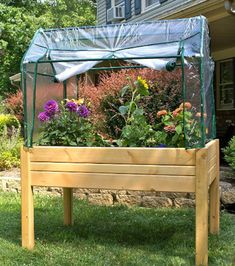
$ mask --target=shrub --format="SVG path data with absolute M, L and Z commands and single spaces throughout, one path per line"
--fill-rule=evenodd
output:
M 19 121 L 22 126 L 23 122 L 23 94 L 21 90 L 19 90 L 14 94 L 9 94 L 5 101 L 6 110 L 10 113 L 16 116 L 16 117 Z
M 233 138 L 229 141 L 228 146 L 224 149 L 223 150 L 223 151 L 225 155 L 224 157 L 227 163 L 231 166 L 234 171 L 235 169 L 235 136 L 233 136 Z
M 6 127 L 8 131 L 8 133 L 11 132 L 12 128 L 13 127 L 18 129 L 20 128 L 20 124 L 18 120 L 14 115 L 8 114 L 0 114 L 0 133 L 3 132 L 4 128 Z
M 3 130 L 0 134 L 0 170 L 4 170 L 9 169 L 13 167 L 19 167 L 20 163 L 20 146 L 21 146 L 23 142 L 21 138 L 20 137 L 20 128 L 16 129 L 13 126 L 11 129 L 11 135 L 9 136 L 7 128 L 6 129 L 6 125 Z
M 6 110 L 5 101 L 4 101 L 2 96 L 0 96 L 0 114 L 2 114 L 6 112 Z

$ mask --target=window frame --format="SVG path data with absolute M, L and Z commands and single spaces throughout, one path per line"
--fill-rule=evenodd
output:
M 154 8 L 155 7 L 157 7 L 161 5 L 159 0 L 158 1 L 157 3 L 153 3 L 152 5 L 147 6 L 146 3 L 147 0 L 141 0 L 141 13 L 148 11 Z
M 231 110 L 235 110 L 235 58 L 225 58 L 227 59 L 218 60 L 216 63 L 216 110 L 221 111 Z M 232 62 L 233 76 L 233 82 L 223 83 L 221 83 L 221 64 L 226 62 Z M 230 106 L 229 103 L 226 107 L 226 104 L 221 104 L 221 87 L 227 84 L 232 84 L 233 90 L 233 102 Z

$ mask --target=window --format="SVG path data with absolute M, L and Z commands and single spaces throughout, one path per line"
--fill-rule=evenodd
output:
M 227 60 L 219 61 L 217 64 L 217 109 L 234 109 L 235 107 L 235 84 L 234 82 L 235 76 L 234 59 L 225 59 Z
M 161 5 L 160 4 L 159 0 L 142 0 L 142 9 L 143 11 L 151 8 L 157 6 Z

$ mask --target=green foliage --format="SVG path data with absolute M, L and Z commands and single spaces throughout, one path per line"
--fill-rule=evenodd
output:
M 187 130 L 191 130 L 191 137 L 190 141 L 192 142 L 199 141 L 200 137 L 200 130 L 198 121 L 194 119 L 191 110 L 191 105 L 189 102 L 190 108 L 185 108 L 181 107 L 177 108 L 172 112 L 164 110 L 158 111 L 157 115 L 161 121 L 160 123 L 156 123 L 154 127 L 153 127 L 157 132 L 156 138 L 158 143 L 164 144 L 170 147 L 185 147 L 185 137 L 188 141 Z M 186 133 L 185 135 L 184 128 L 185 123 L 185 129 Z
M 5 103 L 2 96 L 0 96 L 0 114 L 6 113 L 6 108 Z
M 10 136 L 7 127 L 5 126 L 3 130 L 0 134 L 0 170 L 4 170 L 9 169 L 13 167 L 19 167 L 20 163 L 20 147 L 23 143 L 21 138 L 20 135 L 20 128 L 17 129 L 13 127 L 11 128 L 11 132 Z
M 231 166 L 234 171 L 235 169 L 235 136 L 233 136 L 233 138 L 229 141 L 228 146 L 224 149 L 223 150 L 225 156 L 224 157 L 227 163 Z
M 199 123 L 194 119 L 190 110 L 192 107 L 190 103 L 185 103 L 185 108 L 182 103 L 181 106 L 172 112 L 165 110 L 160 110 L 156 115 L 155 123 L 152 126 L 145 116 L 147 116 L 141 104 L 142 99 L 149 96 L 149 89 L 146 81 L 139 77 L 133 84 L 129 79 L 129 85 L 125 86 L 120 92 L 120 96 L 123 97 L 127 94 L 129 94 L 129 101 L 125 101 L 124 104 L 119 107 L 119 114 L 125 122 L 125 124 L 121 131 L 121 135 L 117 141 L 118 146 L 137 146 L 152 147 L 150 146 L 185 147 L 184 123 L 186 131 L 192 128 L 191 133 L 194 139 L 200 139 Z
M 0 114 L 0 132 L 4 131 L 5 126 L 10 132 L 12 127 L 19 129 L 20 128 L 20 124 L 18 120 L 14 115 L 8 114 Z
M 19 72 L 20 72 L 20 62 L 27 47 L 29 45 L 32 38 L 37 29 L 42 28 L 51 28 L 75 26 L 88 25 L 93 25 L 95 22 L 95 4 L 89 0 L 80 0 L 82 1 L 72 0 L 43 1 L 29 0 L 22 1 L 14 0 L 3 0 L 0 5 L 0 77 L 1 75 L 0 84 L 0 94 L 5 96 L 11 92 L 15 92 L 17 88 L 10 85 L 9 77 Z
M 132 147 L 145 146 L 147 147 L 155 144 L 154 137 L 154 132 L 151 126 L 147 122 L 145 117 L 143 108 L 139 108 L 138 103 L 142 96 L 146 96 L 149 94 L 148 90 L 148 86 L 145 80 L 138 77 L 137 81 L 134 82 L 134 85 L 128 78 L 129 85 L 125 86 L 121 91 L 121 97 L 125 96 L 126 93 L 130 93 L 131 97 L 129 101 L 127 101 L 119 107 L 119 112 L 125 121 L 125 125 L 122 129 L 121 135 L 117 142 L 118 146 L 124 146 L 124 147 L 128 146 Z

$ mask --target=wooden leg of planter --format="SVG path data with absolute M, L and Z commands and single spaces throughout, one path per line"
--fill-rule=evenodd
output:
M 220 173 L 219 160 L 219 140 L 216 140 L 216 177 L 212 183 L 210 187 L 210 200 L 209 198 L 210 206 L 210 233 L 214 234 L 218 234 L 219 233 L 219 229 L 220 209 L 220 202 L 219 183 L 219 177 Z
M 208 265 L 208 184 L 207 167 L 208 169 L 207 162 L 207 149 L 199 149 L 196 154 L 196 194 L 196 232 L 196 266 L 203 265 Z
M 22 147 L 21 152 L 21 188 L 22 194 L 21 198 L 22 202 L 22 247 L 29 249 L 33 249 L 34 247 L 34 214 L 33 197 L 33 193 L 31 184 L 30 167 L 30 160 L 29 155 L 30 157 L 29 151 L 25 148 Z
M 72 188 L 63 188 L 64 207 L 64 225 L 72 225 L 73 223 L 72 213 L 73 209 L 72 207 L 73 201 L 72 203 L 73 197 L 73 192 Z

